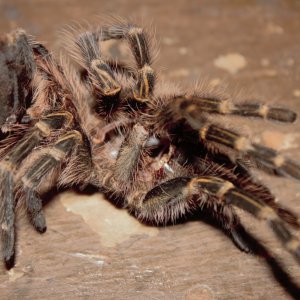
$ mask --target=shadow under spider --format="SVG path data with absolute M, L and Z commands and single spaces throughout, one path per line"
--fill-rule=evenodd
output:
M 269 250 L 241 225 L 237 228 L 238 232 L 249 247 L 250 253 L 247 253 L 263 258 L 263 260 L 270 270 L 274 278 L 293 299 L 299 299 L 300 291 L 300 287 L 277 259 L 273 256 Z M 202 222 L 213 227 L 213 228 L 223 232 L 234 243 L 227 230 L 223 229 L 214 216 L 207 210 L 200 210 L 200 209 L 195 212 L 186 215 L 180 218 L 175 222 L 171 222 L 164 224 L 157 225 L 146 221 L 140 221 L 143 225 L 154 227 L 152 226 L 159 227 L 171 226 L 193 222 Z M 104 192 L 107 201 L 114 205 L 116 209 L 124 209 L 124 200 Z M 45 206 L 57 195 L 70 189 L 57 190 L 53 189 L 43 195 L 43 202 Z M 73 189 L 76 193 L 84 195 L 92 195 L 99 192 L 99 189 L 90 185 L 83 190 Z M 239 248 L 237 244 L 235 246 Z

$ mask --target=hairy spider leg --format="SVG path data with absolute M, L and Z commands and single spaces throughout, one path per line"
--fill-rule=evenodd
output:
M 248 212 L 258 219 L 267 221 L 269 225 L 277 237 L 282 243 L 283 245 L 296 259 L 300 264 L 300 244 L 298 240 L 290 231 L 279 217 L 277 213 L 269 206 L 264 203 L 261 199 L 234 186 L 231 182 L 215 177 L 200 177 L 198 178 L 193 178 L 189 184 L 191 189 L 204 190 L 213 195 L 215 195 L 226 203 L 236 206 Z
M 295 121 L 297 117 L 296 113 L 288 109 L 270 106 L 266 104 L 254 103 L 245 103 L 237 104 L 233 103 L 230 99 L 219 99 L 211 97 L 200 97 L 196 95 L 190 96 L 179 96 L 174 99 L 174 102 L 180 102 L 180 108 L 187 110 L 197 110 L 203 112 L 220 114 L 227 115 L 238 115 L 248 117 L 257 117 L 261 118 L 289 123 L 291 123 Z
M 162 127 L 171 126 L 168 124 L 174 124 L 180 119 L 185 119 L 192 128 L 198 131 L 199 135 L 199 138 L 204 144 L 213 142 L 216 145 L 222 145 L 232 149 L 240 153 L 246 154 L 265 167 L 266 169 L 274 171 L 276 175 L 286 176 L 290 176 L 296 179 L 300 180 L 300 167 L 296 163 L 274 150 L 252 142 L 246 137 L 236 133 L 236 132 L 229 130 L 208 122 L 203 110 L 200 106 L 194 104 L 188 105 L 185 99 L 184 101 L 178 97 L 176 102 L 172 102 L 160 111 L 158 116 L 160 120 L 159 123 Z
M 67 112 L 60 113 L 56 113 L 47 115 L 39 121 L 31 128 L 28 131 L 22 139 L 14 145 L 14 146 L 3 158 L 0 162 L 0 173 L 2 181 L 1 190 L 0 188 L 1 194 L 0 224 L 2 251 L 5 261 L 9 262 L 14 254 L 14 245 L 15 241 L 14 222 L 15 215 L 14 211 L 15 207 L 14 188 L 14 176 L 23 160 L 32 152 L 34 148 L 40 144 L 42 140 L 50 136 L 52 131 L 60 128 L 64 126 L 69 127 L 73 122 L 73 116 Z
M 42 182 L 46 175 L 59 166 L 71 153 L 77 149 L 78 145 L 82 144 L 82 137 L 81 133 L 75 130 L 73 130 L 63 135 L 54 143 L 44 148 L 40 155 L 36 158 L 31 167 L 27 169 L 24 175 L 21 179 L 25 196 L 25 205 L 32 224 L 38 232 L 44 232 L 46 229 L 46 224 L 42 209 L 42 202 L 37 193 L 37 189 Z
M 140 203 L 133 208 L 139 218 L 149 219 L 154 218 L 159 219 L 161 215 L 174 214 L 177 209 L 177 214 L 184 214 L 185 212 L 198 206 L 203 202 L 203 194 L 207 194 L 213 196 L 213 198 L 206 198 L 206 201 L 216 201 L 228 205 L 232 205 L 240 208 L 251 214 L 258 219 L 267 221 L 269 225 L 286 250 L 288 250 L 296 259 L 300 264 L 300 243 L 290 231 L 272 208 L 265 204 L 262 200 L 247 192 L 234 186 L 234 184 L 230 182 L 217 177 L 208 176 L 206 177 L 178 177 L 158 185 L 148 192 Z M 198 201 L 192 196 L 201 195 Z
M 37 112 L 32 112 L 38 117 L 40 114 L 45 115 L 31 128 L 30 128 L 24 138 L 19 141 L 11 151 L 6 154 L 0 164 L 11 166 L 9 181 L 8 190 L 3 192 L 4 205 L 8 208 L 4 209 L 0 219 L 2 226 L 2 245 L 4 260 L 9 268 L 13 263 L 15 238 L 14 229 L 14 211 L 15 205 L 14 188 L 15 182 L 14 182 L 16 170 L 31 152 L 40 153 L 33 149 L 40 144 L 45 139 L 57 139 L 55 132 L 57 130 L 63 131 L 67 129 L 71 129 L 74 125 L 74 119 L 77 115 L 76 109 L 73 103 L 68 84 L 65 79 L 63 70 L 44 46 L 36 41 L 32 40 L 31 45 L 36 64 L 36 76 L 33 85 L 36 88 L 34 98 L 35 108 L 39 108 Z M 21 180 L 24 186 L 23 194 L 21 194 L 25 199 L 25 204 L 29 218 L 37 231 L 42 232 L 46 231 L 46 223 L 42 211 L 42 203 L 35 191 L 35 182 L 38 182 L 38 177 L 42 178 L 46 174 L 40 173 L 34 177 L 34 169 L 38 172 L 45 168 L 45 171 L 53 169 L 53 163 L 49 162 L 46 156 L 41 160 L 38 159 L 36 169 L 29 168 Z M 58 139 L 57 143 L 52 147 L 50 152 L 58 154 L 61 143 L 67 143 L 64 139 L 68 140 L 67 146 L 73 138 L 74 133 L 69 139 L 68 135 Z M 66 154 L 56 158 L 57 162 L 68 155 L 69 151 L 66 150 Z M 47 152 L 47 146 L 42 150 Z M 31 187 L 31 179 L 34 181 Z M 70 149 L 74 148 L 70 145 Z M 63 146 L 61 150 L 65 150 Z M 10 226 L 6 226 L 7 222 Z
M 14 89 L 14 93 L 13 110 L 16 114 L 20 114 L 20 118 L 25 112 L 27 107 L 31 105 L 31 103 L 26 103 L 26 97 L 28 93 L 27 89 L 28 89 L 31 82 L 33 78 L 33 74 L 35 66 L 34 60 L 32 52 L 30 45 L 30 41 L 24 31 L 19 29 L 14 32 L 15 46 L 17 50 L 14 63 L 19 71 L 23 65 L 22 70 L 18 77 L 14 73 L 13 79 Z
M 3 127 L 4 133 L 6 130 L 5 125 L 13 124 L 21 121 L 26 112 L 26 108 L 31 105 L 30 84 L 34 76 L 35 64 L 33 54 L 30 45 L 30 38 L 26 36 L 25 30 L 17 29 L 4 37 L 3 42 L 1 39 L 0 46 L 1 66 L 0 68 L 3 73 L 1 76 L 1 87 L 0 102 L 2 106 L 2 110 L 0 118 L 1 122 L 0 128 Z
M 99 44 L 97 39 L 92 32 L 85 32 L 79 35 L 73 42 L 75 46 L 68 50 L 72 53 L 71 54 L 81 65 L 88 73 L 88 77 L 96 95 L 101 98 L 105 98 L 109 102 L 118 100 L 121 89 L 120 83 L 116 80 L 115 75 L 111 68 L 109 64 L 104 61 L 101 54 Z
M 112 115 L 117 116 L 119 111 L 123 109 L 124 104 L 122 100 L 124 98 L 119 94 L 123 91 L 120 83 L 116 77 L 116 71 L 118 71 L 118 67 L 114 68 L 110 62 L 104 60 L 101 53 L 98 39 L 93 32 L 84 32 L 79 34 L 79 36 L 74 33 L 66 31 L 67 39 L 71 41 L 66 45 L 66 49 L 75 60 L 83 69 L 82 73 L 85 83 L 89 85 L 96 99 L 95 111 L 99 114 L 108 117 Z
M 97 100 L 96 111 L 101 115 L 109 116 L 125 109 L 128 104 L 134 111 L 136 108 L 136 104 L 147 102 L 153 91 L 155 80 L 155 74 L 151 67 L 152 59 L 150 53 L 150 44 L 147 36 L 143 29 L 130 24 L 122 23 L 101 28 L 98 32 L 85 32 L 71 38 L 73 46 L 66 45 L 67 50 L 71 55 L 87 72 L 87 82 L 91 84 L 93 90 Z M 118 62 L 115 64 L 108 60 L 104 60 L 101 53 L 99 43 L 111 39 L 122 39 L 127 40 L 137 64 L 138 69 L 135 75 L 128 67 Z M 127 76 L 127 78 L 132 79 L 136 82 L 135 86 L 127 88 L 123 87 L 116 77 L 118 73 Z M 70 38 L 70 33 L 66 32 L 68 38 Z M 131 107 L 131 100 L 135 105 Z
M 34 97 L 35 103 L 35 109 L 40 107 L 42 111 L 37 114 L 43 113 L 44 111 L 63 110 L 67 110 L 76 115 L 76 110 L 72 101 L 72 96 L 62 68 L 56 61 L 46 48 L 41 44 L 34 41 L 32 44 L 32 48 L 34 53 L 37 67 L 35 79 L 33 83 L 35 91 Z
M 134 92 L 133 90 L 134 99 L 139 102 L 149 102 L 149 96 L 151 96 L 154 88 L 155 82 L 155 73 L 151 66 L 152 62 L 152 57 L 150 49 L 150 44 L 149 39 L 144 29 L 132 24 L 120 23 L 109 26 L 101 28 L 100 33 L 100 39 L 103 41 L 113 39 L 123 39 L 127 41 L 133 54 L 135 60 L 137 65 L 137 81 L 136 86 Z
M 132 182 L 135 177 L 136 172 L 138 167 L 141 162 L 141 158 L 144 152 L 143 151 L 147 140 L 149 136 L 148 132 L 139 124 L 135 124 L 129 134 L 126 137 L 121 146 L 114 168 L 113 176 L 116 181 L 121 183 L 125 186 L 128 186 L 128 182 Z
M 290 176 L 300 181 L 300 167 L 296 163 L 274 150 L 270 148 L 266 147 L 253 143 L 246 137 L 242 136 L 238 134 L 233 131 L 225 129 L 213 124 L 208 125 L 203 125 L 199 130 L 199 136 L 202 141 L 207 141 L 212 142 L 226 146 L 239 152 L 248 154 L 255 160 L 267 168 L 275 171 L 275 174 L 283 176 Z

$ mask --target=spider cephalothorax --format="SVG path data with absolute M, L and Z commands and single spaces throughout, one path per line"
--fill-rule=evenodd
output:
M 43 45 L 19 30 L 2 38 L 0 47 L 1 85 L 9 88 L 1 89 L 1 104 L 5 110 L 1 116 L 0 205 L 0 214 L 2 254 L 7 267 L 13 266 L 15 247 L 15 207 L 21 203 L 26 208 L 30 221 L 39 232 L 44 232 L 46 228 L 40 195 L 50 186 L 64 187 L 93 185 L 109 193 L 124 199 L 125 207 L 138 218 L 157 224 L 173 221 L 186 214 L 195 213 L 201 209 L 212 211 L 228 232 L 238 247 L 245 251 L 250 250 L 238 232 L 239 220 L 233 208 L 238 207 L 267 222 L 287 250 L 300 260 L 300 244 L 288 227 L 299 228 L 297 216 L 276 204 L 269 190 L 252 178 L 248 169 L 252 166 L 257 166 L 277 176 L 289 176 L 300 180 L 300 166 L 273 150 L 253 142 L 248 138 L 219 124 L 215 120 L 218 115 L 238 115 L 244 117 L 254 117 L 290 123 L 295 122 L 296 114 L 288 109 L 250 102 L 237 104 L 215 93 L 201 90 L 191 93 L 166 91 L 157 87 L 155 73 L 151 66 L 152 60 L 151 49 L 147 35 L 143 29 L 131 24 L 118 22 L 87 32 L 68 31 L 65 39 L 66 49 L 79 68 L 75 68 L 62 60 L 59 64 Z M 100 44 L 109 39 L 122 39 L 128 43 L 135 61 L 135 68 L 105 58 L 100 50 Z

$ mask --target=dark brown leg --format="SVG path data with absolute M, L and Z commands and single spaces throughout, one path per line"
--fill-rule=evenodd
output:
M 200 110 L 198 111 L 204 112 L 227 115 L 238 115 L 248 117 L 255 117 L 284 122 L 291 123 L 295 121 L 297 117 L 296 113 L 290 110 L 284 108 L 274 107 L 265 104 L 253 103 L 247 103 L 237 104 L 233 103 L 230 99 L 221 99 L 206 97 L 201 97 L 194 95 L 192 96 L 185 96 L 179 97 L 174 99 L 175 102 L 180 101 L 182 107 L 186 107 L 186 109 L 193 106 L 195 110 Z
M 207 121 L 205 106 L 204 104 L 204 108 L 199 105 L 195 101 L 191 101 L 185 97 L 179 97 L 174 99 L 174 103 L 171 103 L 162 109 L 159 113 L 159 120 L 156 126 L 158 127 L 167 129 L 176 123 L 179 119 L 185 119 L 192 128 L 198 131 L 199 139 L 205 144 L 213 143 L 217 149 L 219 144 L 220 145 L 230 148 L 243 155 L 248 155 L 257 162 L 262 165 L 267 169 L 274 171 L 276 175 L 290 176 L 300 180 L 300 166 L 285 157 L 274 150 L 252 142 L 247 138 L 231 130 L 226 129 Z M 293 112 L 287 111 L 281 113 L 288 115 Z M 203 101 L 203 104 L 213 102 L 211 99 L 207 102 Z
M 135 90 L 133 92 L 135 100 L 139 102 L 145 102 L 149 101 L 149 97 L 152 93 L 154 88 L 155 82 L 155 74 L 151 66 L 152 62 L 151 51 L 151 46 L 146 32 L 141 28 L 132 24 L 122 23 L 113 25 L 102 28 L 100 37 L 103 41 L 111 39 L 123 39 L 127 41 L 133 54 L 135 60 L 137 65 L 137 81 Z
M 251 214 L 258 219 L 267 221 L 273 231 L 277 237 L 282 243 L 285 248 L 300 262 L 300 243 L 287 228 L 283 221 L 272 208 L 265 204 L 262 200 L 251 194 L 235 187 L 231 182 L 215 177 L 199 177 L 195 178 L 183 177 L 178 177 L 163 183 L 155 187 L 149 191 L 141 202 L 133 208 L 138 218 L 151 220 L 159 222 L 166 220 L 175 219 L 184 214 L 188 211 L 200 206 L 204 203 L 209 203 L 213 206 L 213 201 L 227 205 L 232 205 L 240 208 Z
M 26 134 L 23 139 L 16 143 L 4 157 L 0 162 L 0 170 L 1 182 L 2 182 L 0 190 L 1 199 L 0 206 L 0 219 L 1 229 L 0 227 L 2 250 L 4 259 L 8 264 L 14 255 L 14 245 L 15 241 L 14 224 L 14 212 L 15 206 L 14 187 L 15 185 L 14 180 L 15 174 L 23 161 L 43 139 L 49 137 L 53 130 L 64 127 L 68 127 L 73 123 L 73 118 L 71 114 L 67 112 L 50 114 L 46 116 L 34 125 Z

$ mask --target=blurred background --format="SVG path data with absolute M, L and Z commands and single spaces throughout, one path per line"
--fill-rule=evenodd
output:
M 242 214 L 245 225 L 277 258 L 282 267 L 261 257 L 241 253 L 220 230 L 204 222 L 193 221 L 164 228 L 153 228 L 140 224 L 124 210 L 116 208 L 100 194 L 78 195 L 71 191 L 54 198 L 45 208 L 49 231 L 41 236 L 34 232 L 22 216 L 19 221 L 18 251 L 16 268 L 8 272 L 0 268 L 0 299 L 205 299 L 287 299 L 299 296 L 300 273 L 299 267 L 281 247 L 263 223 L 259 223 Z M 134 0 L 105 1 L 101 0 L 0 0 L 0 29 L 1 35 L 21 26 L 58 55 L 61 46 L 59 32 L 64 27 L 75 22 L 99 25 L 109 16 L 118 16 L 131 19 L 155 32 L 159 47 L 159 54 L 153 66 L 159 71 L 159 79 L 179 83 L 183 88 L 190 89 L 204 80 L 213 87 L 225 89 L 227 93 L 243 99 L 256 99 L 284 105 L 300 113 L 300 2 L 296 0 L 233 0 L 229 1 L 205 0 L 142 1 Z M 300 123 L 282 126 L 266 122 L 231 118 L 231 125 L 267 145 L 280 150 L 296 160 L 300 160 L 299 150 L 300 140 Z M 259 178 L 276 194 L 281 202 L 300 213 L 300 197 L 299 184 L 291 180 L 271 177 L 258 173 Z M 110 44 L 107 50 L 122 55 L 125 46 Z

